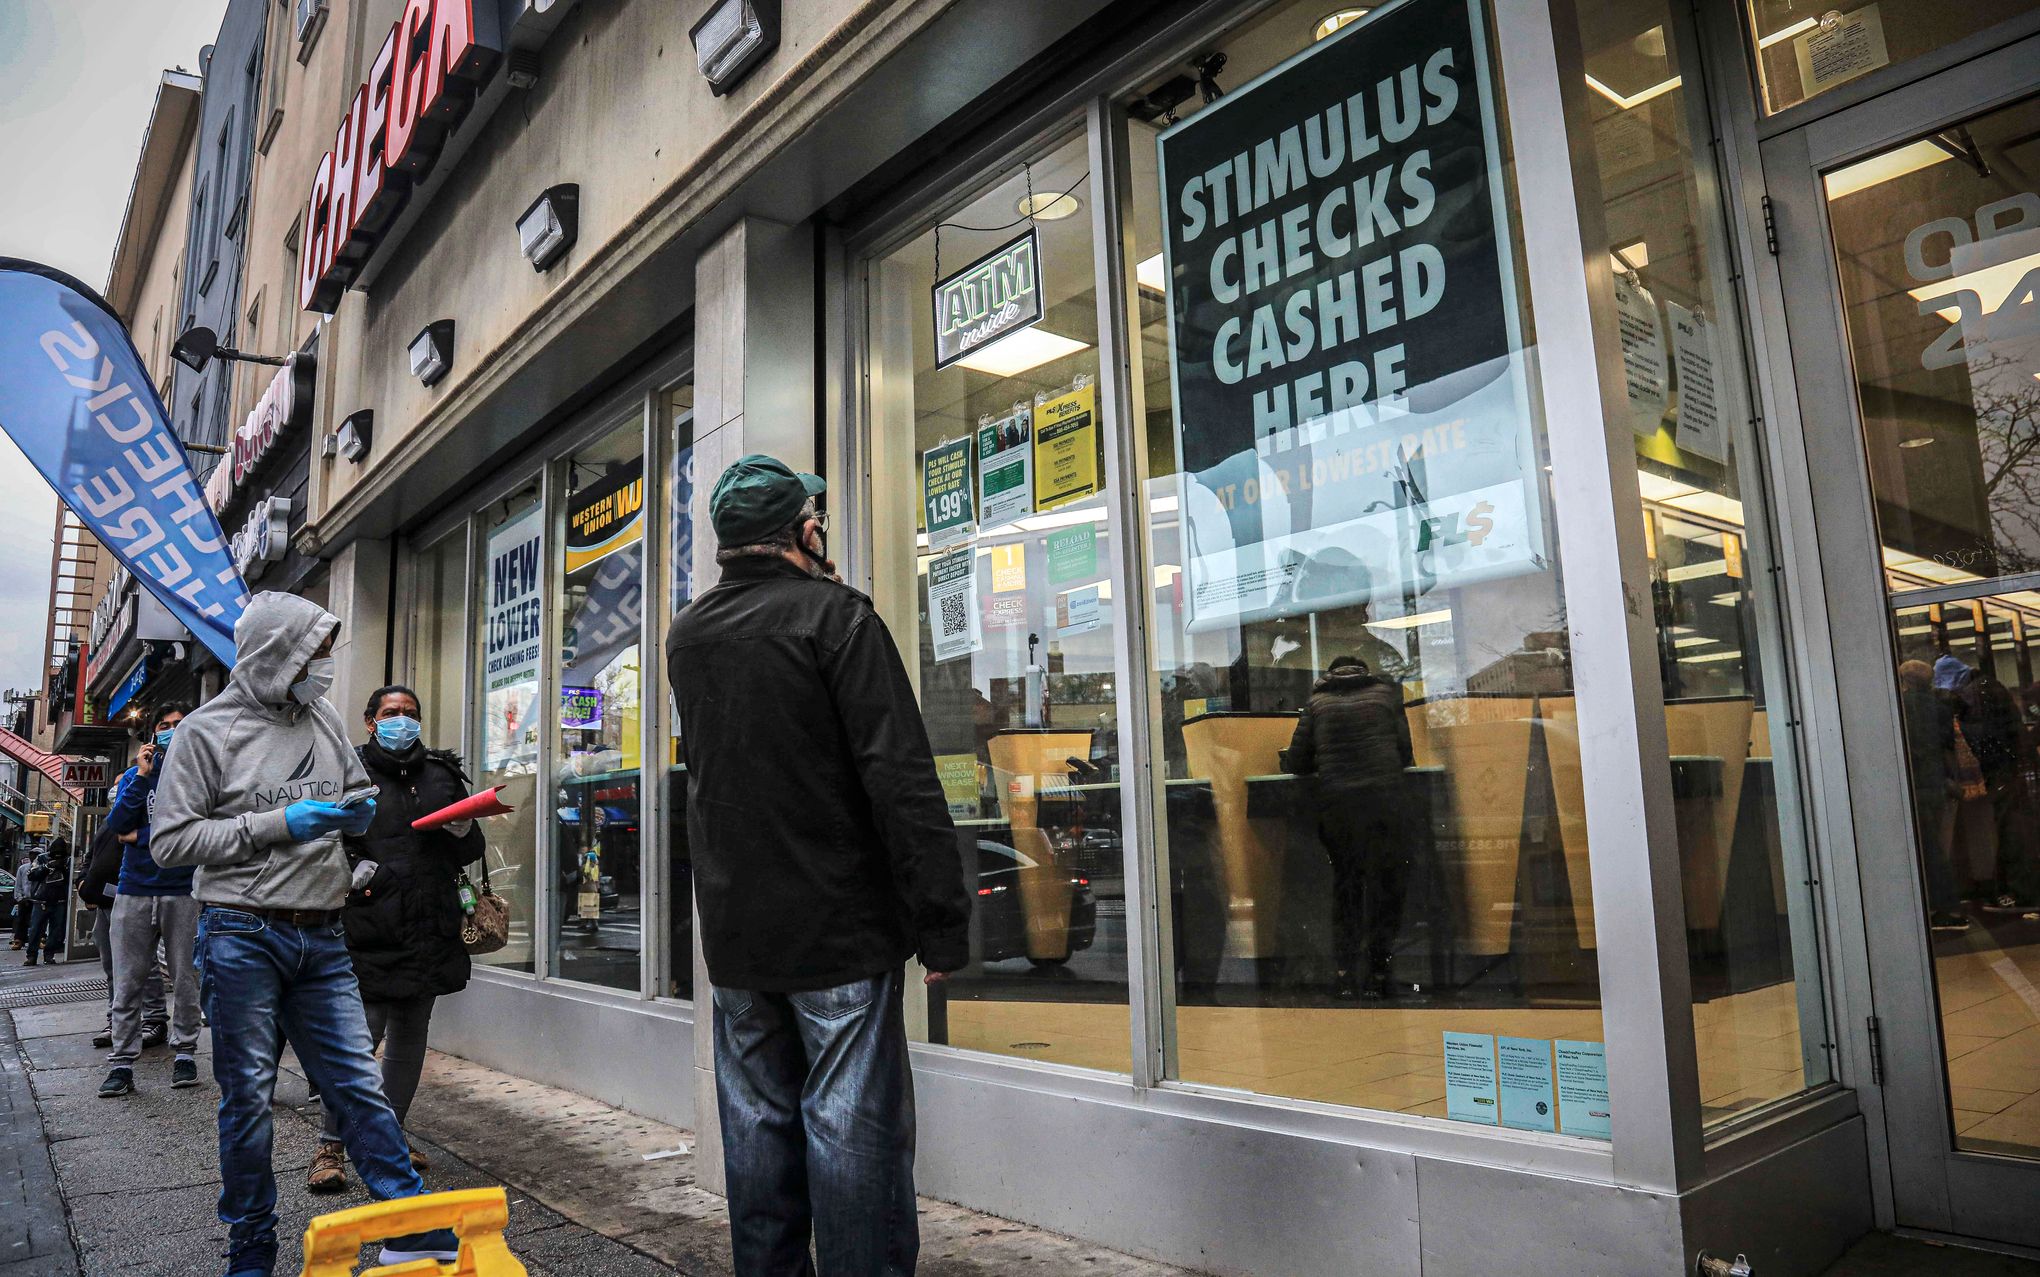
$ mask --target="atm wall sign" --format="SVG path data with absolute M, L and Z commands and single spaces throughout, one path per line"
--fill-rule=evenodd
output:
M 1039 322 L 1043 316 L 1038 240 L 1033 228 L 954 274 L 937 281 L 933 289 L 937 368 L 945 367 L 1004 337 Z

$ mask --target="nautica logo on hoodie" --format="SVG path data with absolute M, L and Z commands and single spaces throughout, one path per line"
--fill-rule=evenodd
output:
M 314 769 L 316 746 L 308 747 L 302 759 L 282 784 L 272 789 L 257 789 L 251 795 L 257 804 L 267 807 L 276 807 L 307 798 L 326 798 L 341 792 L 341 784 L 333 780 L 305 780 Z

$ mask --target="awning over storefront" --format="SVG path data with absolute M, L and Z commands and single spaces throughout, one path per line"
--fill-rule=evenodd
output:
M 0 752 L 38 771 L 77 802 L 83 802 L 84 794 L 81 790 L 66 784 L 63 779 L 63 764 L 68 760 L 63 756 L 45 752 L 11 731 L 0 729 Z

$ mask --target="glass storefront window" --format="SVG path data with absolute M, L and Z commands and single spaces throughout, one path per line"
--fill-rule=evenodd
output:
M 1829 1079 L 1815 914 L 1801 827 L 1794 812 L 1793 740 L 1784 672 L 1763 658 L 1783 650 L 1765 543 L 1748 525 L 1745 500 L 1755 511 L 1762 470 L 1738 439 L 1750 399 L 1720 210 L 1703 202 L 1698 183 L 1712 156 L 1691 142 L 1691 96 L 1680 77 L 1676 29 L 1668 0 L 1614 0 L 1580 22 L 1587 72 L 1596 87 L 1660 83 L 1660 91 L 1598 92 L 1586 95 L 1614 279 L 1613 303 L 1628 362 L 1626 417 L 1634 436 L 1653 591 L 1684 894 L 1704 1121 L 1716 1123 Z M 1576 804 L 1579 757 L 1574 743 L 1559 767 Z M 1583 855 L 1586 833 L 1574 809 L 1560 815 Z
M 1790 107 L 1883 67 L 1926 54 L 2036 8 L 2034 0 L 1967 0 L 1953 5 L 1926 0 L 1875 0 L 1871 4 L 1844 0 L 1749 0 L 1750 28 L 1765 104 L 1773 112 Z M 1677 77 L 1654 79 L 1649 73 L 1590 84 L 1611 100 L 1640 100 L 1678 86 Z
M 1898 661 L 1890 676 L 1904 722 L 1916 843 L 1948 1086 L 1948 1120 L 1957 1149 L 2013 1157 L 2040 1158 L 2040 947 L 2033 942 L 2040 907 L 2040 690 L 2028 635 L 2040 616 L 2040 398 L 2040 187 L 2025 156 L 2040 128 L 2040 98 L 2029 98 L 1824 176 L 1867 464 L 1875 503 Z
M 1104 496 L 1095 269 L 1086 142 L 1081 133 L 1016 161 L 932 226 L 872 264 L 874 596 L 915 678 L 974 903 L 971 965 L 932 989 L 912 1022 L 931 1042 L 1121 1072 L 1129 1068 L 1124 853 L 1119 834 L 1120 778 L 1113 680 L 1120 614 L 1106 575 L 1117 534 Z M 994 321 L 1005 303 L 1042 309 L 1035 325 L 964 350 L 938 368 L 934 282 L 977 263 L 988 272 L 981 293 L 944 290 L 948 340 Z M 1031 228 L 1040 284 L 1008 248 Z
M 665 776 L 667 885 L 664 898 L 667 911 L 666 975 L 658 988 L 662 996 L 684 999 L 693 998 L 691 860 L 687 829 L 687 786 L 677 714 L 671 712 L 670 689 L 661 655 L 656 672 L 668 712 L 667 756 L 662 762 Z M 694 452 L 693 385 L 683 383 L 665 394 L 669 462 L 662 480 L 663 511 L 668 531 L 666 599 L 660 617 L 672 618 L 694 598 L 694 533 L 691 509 L 696 479 Z
M 413 556 L 406 675 L 418 696 L 427 740 L 437 748 L 462 748 L 462 714 L 465 698 L 463 686 L 468 657 L 465 621 L 469 544 L 465 525 Z
M 1601 1011 L 1563 591 L 1506 156 L 1501 156 L 1493 73 L 1465 5 L 1394 6 L 1347 26 L 1314 56 L 1251 88 L 1246 82 L 1309 49 L 1325 5 L 1289 4 L 1218 38 L 1225 97 L 1181 96 L 1159 75 L 1129 102 L 1138 362 L 1145 400 L 1148 474 L 1140 487 L 1152 537 L 1153 670 L 1163 709 L 1154 762 L 1164 779 L 1177 1058 L 1182 1079 L 1331 1103 L 1498 1123 L 1496 1101 L 1447 1082 L 1449 1060 L 1460 1083 L 1504 1059 L 1532 1069 L 1592 1069 L 1600 1059 Z M 1506 1123 L 1606 1137 L 1602 1118 L 1544 1101 Z
M 533 971 L 534 914 L 538 881 L 540 797 L 536 791 L 542 717 L 538 700 L 543 653 L 542 610 L 546 536 L 540 486 L 535 482 L 483 512 L 478 533 L 482 541 L 481 573 L 471 594 L 477 619 L 474 701 L 480 714 L 478 784 L 484 788 L 508 784 L 524 801 L 513 801 L 514 813 L 491 819 L 488 831 L 492 888 L 511 906 L 511 935 L 505 948 L 476 960 L 486 965 L 527 972 Z
M 551 975 L 635 992 L 639 988 L 642 921 L 640 798 L 643 589 L 645 493 L 641 415 L 636 415 L 564 462 L 563 506 L 553 525 L 562 532 L 556 600 L 561 646 L 554 665 L 557 695 L 552 816 L 554 923 Z

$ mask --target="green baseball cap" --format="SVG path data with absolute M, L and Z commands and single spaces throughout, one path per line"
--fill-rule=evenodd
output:
M 793 471 L 785 463 L 769 455 L 753 454 L 740 458 L 723 472 L 712 490 L 709 506 L 712 526 L 720 543 L 728 547 L 758 542 L 790 524 L 810 497 L 818 497 L 826 491 L 825 481 L 817 475 Z

